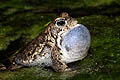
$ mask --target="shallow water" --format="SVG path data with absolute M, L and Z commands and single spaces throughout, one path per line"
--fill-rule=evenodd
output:
M 43 68 L 37 67 L 25 68 L 19 69 L 15 71 L 0 71 L 0 80 L 25 80 L 23 79 L 32 80 L 43 80 L 41 79 L 48 80 L 60 80 L 58 79 L 65 80 L 80 80 L 78 79 L 85 80 L 119 80 L 120 78 L 120 47 L 120 15 L 117 13 L 120 12 L 119 5 L 119 1 L 112 0 L 108 0 L 104 1 L 105 0 L 91 2 L 91 1 L 84 2 L 84 0 L 79 1 L 79 0 L 75 3 L 74 4 L 72 8 L 70 7 L 73 2 L 72 0 L 67 2 L 62 0 L 61 1 L 61 2 L 54 1 L 54 5 L 50 5 L 52 4 L 51 0 L 49 0 L 45 3 L 49 3 L 46 7 L 45 4 L 39 5 L 37 4 L 40 4 L 39 0 L 35 2 L 31 0 L 26 0 L 26 3 L 22 0 L 21 1 L 11 0 L 12 1 L 8 1 L 0 2 L 1 5 L 0 10 L 1 14 L 0 19 L 0 62 L 2 62 L 7 65 L 9 65 L 9 63 L 7 59 L 11 60 L 12 56 L 16 51 L 20 51 L 18 50 L 23 47 L 30 41 L 34 38 L 41 32 L 43 31 L 48 23 L 56 18 L 59 12 L 65 11 L 69 12 L 71 16 L 76 17 L 80 25 L 81 24 L 82 24 L 86 26 L 89 30 L 91 34 L 92 41 L 91 42 L 91 46 L 87 57 L 81 61 L 78 61 L 74 63 L 68 65 L 76 71 L 60 73 L 55 72 L 49 68 Z M 61 5 L 61 3 L 64 3 L 61 8 L 60 3 Z M 30 4 L 33 3 L 35 4 Z

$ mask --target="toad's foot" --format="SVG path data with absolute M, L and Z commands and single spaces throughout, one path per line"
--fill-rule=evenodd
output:
M 16 70 L 23 67 L 22 65 L 19 65 L 14 62 L 8 67 L 8 70 Z
M 61 59 L 59 49 L 58 47 L 54 46 L 52 50 L 52 56 L 51 54 L 52 60 L 52 62 L 53 66 L 52 66 L 55 71 L 59 72 L 70 71 L 72 69 L 68 68 L 68 67 Z

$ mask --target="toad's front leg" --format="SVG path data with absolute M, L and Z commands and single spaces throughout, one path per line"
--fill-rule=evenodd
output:
M 65 64 L 67 63 L 65 63 L 61 60 L 60 51 L 59 53 L 59 48 L 56 46 L 54 46 L 52 50 L 51 56 L 52 60 L 52 66 L 55 71 L 59 72 L 70 71 L 70 67 L 69 69 L 68 66 Z

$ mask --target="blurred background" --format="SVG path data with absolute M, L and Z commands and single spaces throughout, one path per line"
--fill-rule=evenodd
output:
M 0 63 L 4 63 L 5 65 L 9 65 L 9 61 L 16 51 L 23 47 L 29 42 L 33 39 L 46 28 L 48 23 L 58 17 L 61 12 L 68 12 L 70 15 L 78 20 L 78 23 L 85 25 L 89 30 L 92 38 L 91 45 L 88 56 L 83 60 L 70 64 L 69 66 L 77 69 L 78 71 L 79 72 L 57 73 L 48 69 L 37 67 L 25 68 L 15 71 L 0 71 L 0 80 L 43 80 L 41 79 L 48 80 L 100 80 L 120 80 L 120 0 L 0 0 Z

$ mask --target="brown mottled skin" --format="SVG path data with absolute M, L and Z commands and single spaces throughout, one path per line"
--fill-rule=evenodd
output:
M 66 63 L 61 60 L 61 56 L 59 56 L 63 54 L 59 52 L 61 51 L 59 50 L 61 50 L 58 45 L 57 38 L 65 32 L 69 30 L 73 26 L 77 24 L 77 20 L 76 20 L 73 18 L 69 17 L 68 13 L 65 12 L 60 14 L 60 18 L 64 18 L 67 22 L 67 23 L 68 24 L 63 27 L 56 27 L 55 23 L 56 21 L 56 19 L 50 23 L 43 33 L 38 36 L 33 40 L 31 41 L 33 42 L 28 43 L 28 44 L 25 48 L 21 49 L 19 53 L 17 54 L 13 60 L 13 64 L 8 68 L 12 70 L 13 69 L 20 68 L 22 66 L 32 66 L 29 64 L 33 63 L 29 61 L 32 60 L 32 61 L 36 60 L 36 55 L 38 55 L 42 57 L 43 56 L 50 52 L 51 54 L 52 66 L 55 71 L 61 72 L 70 70 L 66 64 Z M 22 64 L 22 65 L 16 62 L 17 61 L 14 59 L 18 59 L 17 60 L 20 60 Z M 63 33 L 59 34 L 57 33 L 60 33 L 63 29 Z M 28 61 L 28 63 L 24 63 L 26 62 Z
M 63 19 L 67 20 L 67 25 L 63 27 L 56 27 L 55 24 L 56 19 L 48 25 L 48 26 L 43 33 L 38 36 L 24 48 L 20 50 L 20 51 L 15 57 L 15 59 L 17 59 L 21 60 L 24 65 L 25 60 L 26 61 L 27 61 L 31 60 L 34 61 L 36 58 L 36 53 L 37 55 L 40 54 L 38 55 L 43 56 L 47 53 L 50 53 L 45 50 L 47 47 L 48 51 L 51 51 L 51 54 L 52 66 L 55 71 L 61 72 L 70 70 L 66 64 L 67 63 L 65 63 L 61 60 L 61 56 L 59 56 L 63 54 L 59 52 L 61 51 L 59 51 L 60 49 L 58 46 L 57 40 L 58 36 L 58 33 L 62 31 L 63 29 L 64 33 L 66 31 L 73 26 L 77 24 L 77 21 L 73 18 L 69 17 L 68 13 L 65 12 L 60 14 L 60 18 L 65 18 Z M 15 63 L 17 62 L 13 60 L 13 64 L 8 68 L 12 70 L 13 69 L 20 68 L 21 66 L 25 66 L 17 63 Z M 28 66 L 30 66 L 29 64 L 28 62 Z

